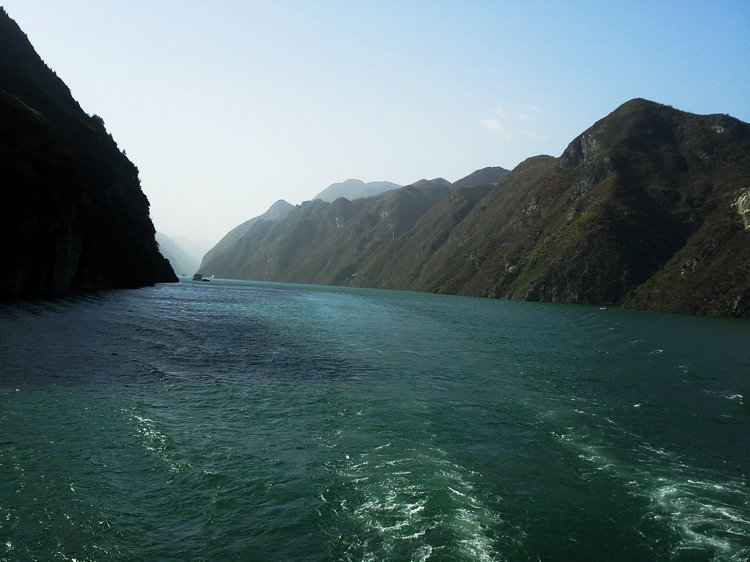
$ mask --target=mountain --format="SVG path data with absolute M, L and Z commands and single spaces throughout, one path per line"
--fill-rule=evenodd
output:
M 408 232 L 427 211 L 454 191 L 454 185 L 441 177 L 430 180 L 422 179 L 409 186 L 387 190 L 376 196 L 352 199 L 340 197 L 332 202 L 327 202 L 319 198 L 295 207 L 283 201 L 283 213 L 270 221 L 268 216 L 274 209 L 233 229 L 205 257 L 200 268 L 204 274 L 231 278 L 329 284 L 341 284 L 350 282 L 353 273 L 384 245 Z M 472 185 L 474 181 L 502 176 L 509 172 L 501 168 L 486 168 L 458 181 L 462 185 Z
M 694 115 L 641 99 L 631 100 L 575 138 L 560 157 L 538 156 L 525 161 L 493 187 L 462 189 L 430 211 L 406 236 L 385 246 L 358 270 L 353 284 L 537 301 L 607 304 L 658 311 L 750 317 L 750 125 L 725 115 Z
M 486 167 L 472 173 L 465 177 L 453 183 L 454 189 L 477 186 L 477 185 L 490 184 L 496 183 L 502 179 L 510 173 L 510 170 L 500 167 Z
M 189 256 L 199 264 L 203 257 L 216 243 L 205 239 L 199 240 L 195 240 L 179 236 L 170 236 L 171 239 Z
M 46 66 L 16 23 L 0 7 L 0 167 L 4 196 L 0 217 L 5 229 L 0 244 L 6 270 L 0 280 L 0 297 L 58 293 L 66 290 L 114 287 L 135 287 L 177 279 L 169 264 L 157 250 L 154 228 L 149 216 L 149 204 L 140 187 L 137 169 L 118 148 L 100 117 L 87 115 L 73 98 L 67 86 Z
M 384 181 L 366 183 L 357 179 L 348 179 L 347 181 L 332 184 L 313 198 L 313 200 L 318 199 L 329 202 L 332 202 L 341 197 L 351 200 L 367 197 L 375 196 L 387 191 L 400 188 L 401 186 L 392 182 Z
M 170 237 L 160 232 L 156 232 L 156 239 L 161 253 L 170 263 L 174 271 L 181 275 L 191 276 L 198 271 L 200 261 L 206 250 L 201 251 L 202 245 L 188 239 L 175 237 Z
M 378 196 L 351 200 L 341 197 L 330 203 L 317 199 L 292 208 L 286 217 L 277 221 L 253 219 L 231 231 L 204 259 L 200 269 L 204 274 L 231 278 L 329 284 L 339 284 L 347 282 L 360 263 L 384 243 L 409 231 L 418 219 L 433 205 L 451 193 L 451 184 L 443 179 L 423 180 L 416 185 L 385 192 Z
M 317 201 L 295 208 L 288 217 L 256 237 L 250 231 L 228 250 L 232 263 L 203 262 L 219 276 L 250 279 L 351 285 L 537 301 L 613 305 L 654 311 L 750 317 L 750 125 L 726 115 L 696 115 L 642 99 L 634 99 L 624 104 L 576 137 L 559 157 L 536 156 L 520 164 L 511 172 L 486 167 L 452 184 L 442 180 L 423 181 L 370 199 Z
M 263 232 L 271 228 L 273 224 L 286 218 L 295 207 L 284 200 L 278 200 L 264 214 L 246 221 L 233 229 L 228 233 L 212 248 L 206 253 L 201 262 L 199 269 L 205 272 L 207 267 L 221 271 L 232 271 L 235 261 L 242 261 L 242 250 L 238 250 L 237 245 L 241 246 L 244 238 L 249 236 L 251 238 L 260 236 Z

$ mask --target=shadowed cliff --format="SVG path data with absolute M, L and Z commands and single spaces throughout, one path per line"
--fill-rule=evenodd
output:
M 134 287 L 177 280 L 170 266 L 159 252 L 154 237 L 155 231 L 149 216 L 149 204 L 140 187 L 137 169 L 118 148 L 100 117 L 87 115 L 73 98 L 68 88 L 41 60 L 24 34 L 4 10 L 0 8 L 0 172 L 4 199 L 0 211 L 4 231 L 1 244 L 6 269 L 0 280 L 0 297 L 48 294 L 69 290 L 115 287 Z

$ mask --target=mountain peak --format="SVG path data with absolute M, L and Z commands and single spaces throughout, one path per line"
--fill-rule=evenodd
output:
M 494 167 L 486 167 L 478 170 L 460 179 L 453 183 L 453 188 L 456 189 L 464 187 L 470 187 L 485 184 L 492 184 L 499 181 L 510 173 L 510 170 L 496 166 Z
M 439 186 L 444 187 L 453 185 L 449 181 L 441 177 L 431 179 L 422 179 L 415 182 L 411 184 L 411 187 L 419 188 L 428 186 L 431 187 L 435 187 Z
M 641 98 L 634 98 L 624 103 L 606 116 L 600 119 L 573 140 L 560 157 L 560 167 L 570 167 L 593 162 L 601 150 L 605 147 L 609 149 L 623 141 L 635 137 L 645 138 L 650 136 L 654 133 L 655 117 L 660 114 L 679 111 L 670 107 Z
M 271 205 L 267 211 L 260 217 L 264 220 L 279 220 L 285 217 L 290 211 L 294 206 L 282 199 L 280 199 Z
M 378 195 L 384 192 L 401 187 L 400 185 L 386 181 L 379 181 L 366 183 L 359 179 L 349 178 L 343 182 L 333 183 L 313 198 L 313 200 L 318 199 L 329 202 L 332 202 L 341 197 L 351 200 Z

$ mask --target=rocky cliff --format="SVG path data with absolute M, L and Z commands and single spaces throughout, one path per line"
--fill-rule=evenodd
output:
M 0 171 L 4 198 L 0 213 L 4 231 L 1 244 L 5 270 L 0 279 L 0 296 L 51 294 L 71 289 L 141 286 L 176 279 L 170 265 L 159 253 L 154 237 L 154 228 L 149 216 L 149 204 L 140 187 L 137 169 L 118 148 L 100 117 L 87 115 L 73 98 L 68 88 L 41 60 L 24 34 L 4 10 L 0 9 Z
M 537 301 L 615 305 L 655 311 L 750 317 L 750 125 L 726 115 L 695 115 L 639 98 L 629 101 L 579 135 L 559 157 L 539 156 L 528 159 L 508 174 L 488 167 L 452 184 L 433 180 L 431 198 L 419 183 L 369 200 L 318 202 L 297 209 L 259 237 L 249 232 L 233 253 L 233 266 L 210 271 L 218 276 L 401 289 Z

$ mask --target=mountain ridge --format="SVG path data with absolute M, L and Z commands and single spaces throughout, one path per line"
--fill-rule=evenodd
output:
M 215 271 L 217 276 L 437 292 L 497 298 L 622 306 L 644 310 L 750 317 L 750 125 L 726 115 L 695 115 L 639 98 L 628 101 L 575 137 L 559 157 L 539 156 L 529 158 L 509 172 L 482 184 L 481 169 L 473 174 L 480 184 L 450 183 L 440 179 L 416 183 L 354 205 L 336 201 L 337 207 L 297 208 L 264 243 L 263 252 L 235 256 L 239 269 Z M 305 237 L 283 239 L 304 223 L 308 233 L 315 232 L 314 252 Z M 439 195 L 407 212 L 407 202 L 438 189 Z M 407 216 L 395 229 L 393 218 Z M 261 264 L 276 263 L 275 268 L 261 268 Z
M 748 125 L 727 116 L 695 116 L 643 100 L 632 100 L 579 135 L 558 158 L 536 157 L 521 164 L 482 199 L 450 233 L 450 239 L 419 273 L 421 280 L 403 288 L 526 300 L 620 305 L 651 310 L 742 316 L 748 316 L 748 232 L 739 228 L 738 216 L 727 207 L 740 196 L 741 183 L 726 181 L 727 166 L 747 175 Z M 724 204 L 722 219 L 732 233 L 732 250 L 739 258 L 731 270 L 707 272 L 689 291 L 666 290 L 663 282 L 655 284 L 664 292 L 677 293 L 671 301 L 637 296 L 646 289 L 636 290 L 665 266 L 700 230 L 701 223 L 714 213 L 721 198 Z M 710 132 L 734 134 L 725 138 L 719 151 Z M 729 157 L 729 164 L 719 164 L 711 158 Z M 712 298 L 710 286 L 725 286 Z M 679 136 L 681 142 L 669 144 Z
M 404 186 L 387 181 L 367 182 L 357 179 L 350 178 L 342 182 L 334 183 L 315 196 L 312 200 L 319 199 L 329 202 L 332 202 L 340 197 L 343 197 L 350 200 L 379 195 L 384 192 L 403 187 Z
M 160 252 L 170 263 L 174 271 L 180 275 L 187 276 L 191 276 L 198 270 L 200 262 L 207 249 L 205 249 L 205 245 L 195 241 L 181 237 L 170 236 L 156 231 L 156 238 Z
M 315 199 L 293 208 L 288 217 L 271 225 L 263 221 L 265 214 L 246 222 L 234 229 L 213 249 L 205 256 L 200 268 L 204 274 L 263 280 L 281 280 L 291 282 L 312 282 L 324 284 L 341 284 L 348 281 L 358 266 L 384 243 L 397 238 L 409 230 L 428 209 L 453 191 L 453 185 L 442 177 L 430 180 L 422 179 L 402 188 L 385 191 L 379 195 L 350 200 L 341 196 L 332 202 Z M 509 172 L 499 167 L 482 170 L 482 177 L 500 178 Z M 474 181 L 470 175 L 458 181 L 469 184 Z

